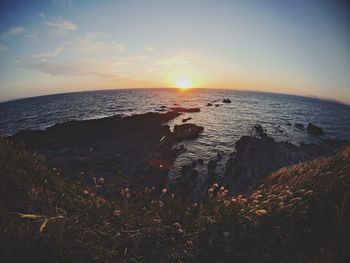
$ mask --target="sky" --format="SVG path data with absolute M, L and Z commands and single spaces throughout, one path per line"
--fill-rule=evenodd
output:
M 110 0 L 59 0 L 5 1 L 0 2 L 0 101 L 40 95 L 87 90 L 129 88 L 174 87 L 218 88 L 274 92 L 328 98 L 350 103 L 350 5 L 343 1 L 307 0 L 280 1 L 276 0 L 214 0 L 143 0 L 114 1 Z

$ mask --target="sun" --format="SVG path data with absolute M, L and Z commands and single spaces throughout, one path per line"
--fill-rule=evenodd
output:
M 192 87 L 192 85 L 189 79 L 183 78 L 179 78 L 181 79 L 177 79 L 175 83 L 175 86 L 180 89 L 183 90 L 188 89 Z

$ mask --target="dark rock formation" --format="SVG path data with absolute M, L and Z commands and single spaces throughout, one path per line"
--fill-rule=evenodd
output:
M 181 120 L 183 121 L 181 122 L 185 123 L 193 118 L 189 117 Z
M 38 152 L 44 155 L 51 166 L 61 169 L 64 174 L 74 178 L 82 172 L 87 179 L 96 175 L 106 178 L 106 181 L 116 185 L 125 185 L 136 184 L 161 186 L 168 170 L 170 169 L 179 152 L 184 150 L 184 146 L 174 147 L 175 143 L 184 139 L 195 138 L 203 128 L 194 125 L 177 127 L 175 133 L 171 132 L 169 126 L 164 123 L 180 115 L 178 112 L 168 112 L 163 114 L 157 113 L 149 113 L 127 117 L 116 116 L 107 118 L 83 121 L 71 121 L 53 126 L 44 130 L 21 131 L 9 138 L 16 143 L 24 144 L 27 149 Z
M 211 103 L 207 103 L 206 106 L 213 106 L 213 104 Z
M 178 142 L 179 141 L 191 139 L 194 139 L 198 137 L 200 133 L 204 130 L 204 127 L 198 126 L 194 124 L 183 124 L 181 125 L 175 125 L 174 128 L 174 136 Z
M 228 98 L 224 99 L 223 98 L 223 103 L 231 103 L 232 101 Z
M 232 155 L 226 164 L 226 168 L 224 178 L 226 185 L 229 186 L 233 193 L 242 193 L 248 191 L 258 183 L 262 177 L 277 169 L 282 167 L 317 158 L 322 155 L 332 154 L 342 145 L 347 142 L 341 141 L 329 140 L 322 141 L 320 145 L 310 144 L 303 144 L 299 147 L 287 142 L 277 142 L 269 136 L 242 136 L 236 143 L 236 154 Z M 261 133 L 263 130 L 258 126 L 253 126 Z
M 307 131 L 308 133 L 316 136 L 322 135 L 326 134 L 325 133 L 322 128 L 319 127 L 311 123 L 309 123 L 307 127 Z
M 175 112 L 182 113 L 187 113 L 200 112 L 200 108 L 190 108 L 176 107 L 172 107 L 171 110 Z

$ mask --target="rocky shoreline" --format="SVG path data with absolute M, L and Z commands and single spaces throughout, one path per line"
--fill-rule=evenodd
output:
M 166 123 L 180 116 L 184 113 L 194 113 L 199 112 L 200 108 L 187 108 L 177 107 L 169 108 L 162 106 L 164 113 L 147 113 L 126 117 L 116 116 L 93 120 L 73 121 L 57 124 L 44 130 L 23 130 L 8 138 L 16 144 L 23 144 L 28 150 L 42 154 L 53 168 L 58 170 L 68 178 L 80 178 L 88 182 L 97 177 L 102 177 L 109 192 L 119 191 L 120 187 L 130 186 L 137 187 L 154 186 L 159 189 L 168 187 L 179 196 L 186 199 L 201 200 L 206 197 L 208 187 L 214 183 L 219 182 L 227 187 L 234 194 L 248 192 L 259 183 L 262 178 L 279 168 L 332 154 L 347 142 L 338 140 L 321 140 L 319 144 L 303 144 L 297 146 L 287 142 L 278 142 L 268 135 L 261 125 L 254 125 L 250 134 L 240 137 L 230 155 L 223 159 L 223 154 L 218 153 L 216 158 L 212 160 L 197 159 L 182 167 L 180 176 L 174 181 L 169 181 L 168 174 L 179 154 L 186 150 L 181 141 L 196 139 L 205 128 L 188 122 L 191 118 L 183 119 L 183 124 L 174 126 L 173 132 Z M 307 127 L 307 132 L 316 136 L 324 134 L 322 129 L 310 123 Z M 222 175 L 217 170 L 217 166 L 220 162 L 225 168 Z
M 178 154 L 185 150 L 184 147 L 174 145 L 183 140 L 196 138 L 204 128 L 191 124 L 185 124 L 176 126 L 173 133 L 165 123 L 179 116 L 179 112 L 172 111 L 165 113 L 148 113 L 126 117 L 117 116 L 94 120 L 74 121 L 58 124 L 44 130 L 23 130 L 8 138 L 16 144 L 23 144 L 25 148 L 43 155 L 52 167 L 59 170 L 66 176 L 72 178 L 81 177 L 88 180 L 96 176 L 104 178 L 110 188 L 135 185 L 162 187 L 166 178 L 167 171 L 171 168 Z

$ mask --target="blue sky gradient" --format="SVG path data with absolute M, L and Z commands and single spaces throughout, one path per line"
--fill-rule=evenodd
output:
M 159 0 L 149 1 L 84 1 L 54 0 L 50 1 L 1 1 L 0 17 L 0 100 L 72 91 L 115 88 L 174 87 L 179 79 L 187 79 L 193 87 L 243 89 L 317 96 L 334 99 L 350 103 L 350 9 L 346 1 L 276 1 L 231 1 L 180 0 L 176 1 Z

